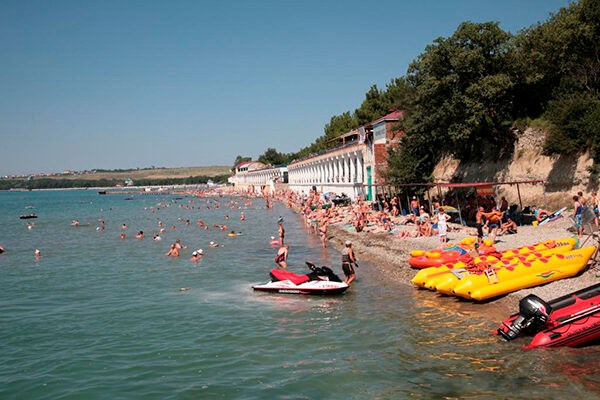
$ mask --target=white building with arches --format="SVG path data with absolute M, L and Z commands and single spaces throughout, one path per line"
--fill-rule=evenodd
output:
M 387 153 L 390 147 L 396 145 L 402 133 L 397 130 L 395 126 L 403 115 L 403 111 L 393 111 L 387 115 L 367 125 L 343 135 L 338 139 L 343 143 L 339 146 L 303 159 L 288 164 L 289 188 L 297 192 L 307 192 L 314 187 L 322 193 L 333 192 L 339 194 L 344 193 L 353 199 L 360 195 L 365 199 L 371 200 L 376 196 L 377 186 L 385 183 L 383 175 L 387 166 Z

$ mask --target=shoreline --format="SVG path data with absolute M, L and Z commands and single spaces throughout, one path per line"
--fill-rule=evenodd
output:
M 433 299 L 450 310 L 459 313 L 473 313 L 482 319 L 499 323 L 508 316 L 518 311 L 519 300 L 527 295 L 534 294 L 546 301 L 598 283 L 600 279 L 596 275 L 599 267 L 592 264 L 583 273 L 571 278 L 558 280 L 544 285 L 520 290 L 501 297 L 483 302 L 476 302 L 451 296 L 446 296 L 438 293 L 415 287 L 410 281 L 419 270 L 409 267 L 408 260 L 410 251 L 414 249 L 430 250 L 440 246 L 439 237 L 399 238 L 395 235 L 384 233 L 372 233 L 368 232 L 358 233 L 346 230 L 339 226 L 330 226 L 328 244 L 340 252 L 346 240 L 351 240 L 358 260 L 368 262 L 395 281 L 418 292 L 418 297 Z M 495 247 L 500 251 L 531 244 L 550 239 L 557 239 L 574 236 L 567 229 L 571 225 L 568 218 L 563 218 L 541 227 L 531 226 L 519 226 L 517 234 L 498 236 Z M 470 235 L 466 232 L 473 230 L 451 223 L 453 230 L 449 235 L 449 242 L 457 242 Z M 596 245 L 591 237 L 584 235 L 580 241 L 586 245 Z

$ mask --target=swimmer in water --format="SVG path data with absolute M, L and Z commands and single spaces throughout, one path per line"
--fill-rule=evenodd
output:
M 143 231 L 139 231 L 136 235 L 136 239 L 140 239 L 138 240 L 144 239 L 145 235 L 144 237 L 144 233 Z
M 196 262 L 202 259 L 203 254 L 203 250 L 201 249 L 198 250 L 193 252 L 192 254 L 191 261 Z
M 176 246 L 175 244 L 172 244 L 169 251 L 165 254 L 165 256 L 176 257 L 180 256 L 179 255 L 179 251 Z
M 34 256 L 37 259 L 41 258 L 41 251 L 37 249 L 35 249 Z

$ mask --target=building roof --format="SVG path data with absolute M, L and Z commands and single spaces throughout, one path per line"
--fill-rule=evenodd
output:
M 235 168 L 239 170 L 241 168 L 247 167 L 249 172 L 250 171 L 260 169 L 267 167 L 264 163 L 257 161 L 246 161 L 237 165 Z
M 252 163 L 252 161 L 244 161 L 242 162 L 241 162 L 234 167 L 236 168 L 240 168 L 246 166 L 248 164 Z
M 399 110 L 395 110 L 380 118 L 368 124 L 367 126 L 373 126 L 385 121 L 396 121 L 401 120 L 399 119 L 403 117 L 405 111 Z
M 356 129 L 341 135 L 329 140 L 328 142 L 332 142 L 342 140 L 348 138 L 348 137 L 359 136 L 359 134 L 360 134 L 358 129 Z

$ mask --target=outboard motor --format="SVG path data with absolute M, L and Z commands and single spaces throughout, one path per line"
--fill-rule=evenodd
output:
M 503 322 L 497 332 L 501 336 L 507 341 L 514 340 L 524 330 L 530 330 L 537 331 L 544 328 L 552 311 L 551 306 L 537 296 L 533 295 L 528 295 L 519 302 L 519 312 L 516 317 L 512 317 L 507 321 Z

